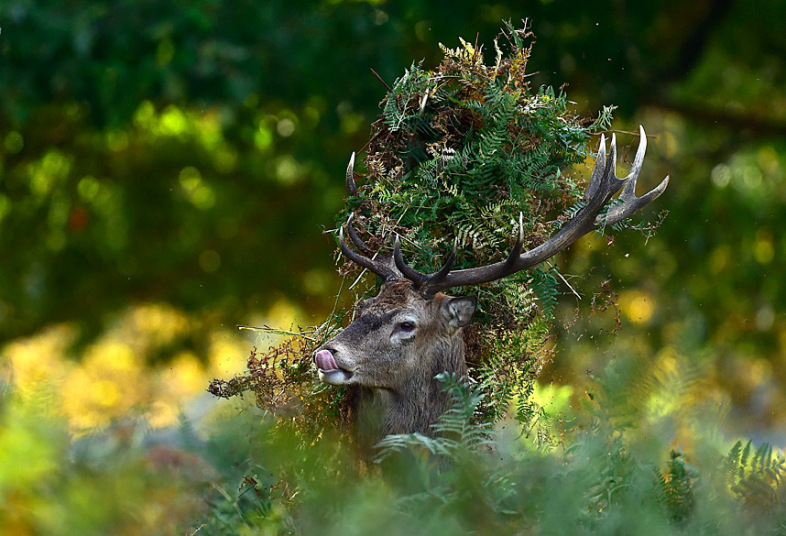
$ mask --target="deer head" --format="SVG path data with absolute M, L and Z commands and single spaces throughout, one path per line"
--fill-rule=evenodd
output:
M 474 298 L 452 298 L 441 292 L 450 288 L 487 283 L 533 267 L 562 251 L 587 233 L 624 220 L 662 194 L 668 184 L 668 176 L 655 188 L 639 198 L 635 194 L 636 182 L 644 160 L 647 142 L 644 129 L 640 127 L 640 142 L 630 173 L 622 179 L 616 178 L 616 141 L 613 135 L 607 156 L 605 136 L 601 136 L 600 148 L 584 199 L 584 204 L 570 221 L 545 242 L 528 251 L 522 252 L 524 237 L 522 215 L 520 215 L 516 242 L 506 259 L 490 265 L 452 271 L 456 259 L 457 243 L 441 269 L 432 274 L 423 274 L 405 263 L 397 237 L 392 256 L 378 259 L 352 228 L 352 214 L 339 232 L 339 242 L 342 253 L 353 262 L 380 276 L 384 282 L 377 296 L 360 304 L 354 321 L 337 336 L 316 350 L 313 357 L 321 380 L 334 385 L 355 385 L 361 389 L 357 408 L 362 427 L 377 429 L 369 435 L 378 439 L 390 433 L 429 432 L 430 426 L 446 410 L 447 400 L 434 379 L 435 374 L 445 371 L 464 376 L 467 371 L 461 329 L 469 323 L 477 305 Z M 347 187 L 351 192 L 355 189 L 353 177 L 354 153 L 347 170 Z M 351 250 L 345 241 L 344 227 L 355 246 L 361 253 Z M 601 211 L 621 189 L 618 200 L 604 212 Z

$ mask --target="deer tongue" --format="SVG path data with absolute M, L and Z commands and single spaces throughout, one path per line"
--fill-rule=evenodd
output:
M 324 371 L 330 371 L 339 370 L 339 367 L 337 365 L 333 356 L 329 350 L 320 350 L 315 356 L 315 361 L 318 368 Z

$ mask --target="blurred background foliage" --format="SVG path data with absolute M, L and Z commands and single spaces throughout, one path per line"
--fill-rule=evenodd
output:
M 597 377 L 615 358 L 631 360 L 648 385 L 635 387 L 652 414 L 673 416 L 662 436 L 671 447 L 691 449 L 696 433 L 679 415 L 707 404 L 724 412 L 722 434 L 786 446 L 786 325 L 782 271 L 786 254 L 786 37 L 777 24 L 786 18 L 786 4 L 777 0 L 623 1 L 324 1 L 319 2 L 8 0 L 0 4 L 0 340 L 3 394 L 0 403 L 0 523 L 6 533 L 72 533 L 96 529 L 132 534 L 194 515 L 201 503 L 183 492 L 192 476 L 226 500 L 210 471 L 232 466 L 232 441 L 224 440 L 221 452 L 194 458 L 166 446 L 185 419 L 210 419 L 217 403 L 194 398 L 212 377 L 228 377 L 242 369 L 252 344 L 264 347 L 273 341 L 239 334 L 237 324 L 289 327 L 320 323 L 333 306 L 340 284 L 334 265 L 332 240 L 321 233 L 344 202 L 343 172 L 351 152 L 363 148 L 385 90 L 369 69 L 391 84 L 415 58 L 432 68 L 442 56 L 437 43 L 455 46 L 459 37 L 490 43 L 505 19 L 531 18 L 537 39 L 529 65 L 533 86 L 570 84 L 566 90 L 578 113 L 595 116 L 606 103 L 618 105 L 614 129 L 631 131 L 643 123 L 652 138 L 640 188 L 651 187 L 669 173 L 673 183 L 651 211 L 671 211 L 653 239 L 631 232 L 585 238 L 559 259 L 559 269 L 583 298 L 579 301 L 565 286 L 553 338 L 557 356 L 540 377 L 575 408 L 594 399 Z M 630 161 L 637 140 L 620 134 L 621 154 Z M 125 514 L 89 508 L 99 496 Z M 592 297 L 608 289 L 618 296 L 614 306 Z

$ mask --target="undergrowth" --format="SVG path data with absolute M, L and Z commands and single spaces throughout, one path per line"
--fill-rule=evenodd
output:
M 653 398 L 673 395 L 669 386 L 639 390 L 658 381 L 640 377 L 634 358 L 623 357 L 610 360 L 592 383 L 592 397 L 574 395 L 565 411 L 540 415 L 553 429 L 552 441 L 544 443 L 509 418 L 493 424 L 483 419 L 482 400 L 488 395 L 487 385 L 466 383 L 444 373 L 438 379 L 451 396 L 451 407 L 434 426 L 435 437 L 416 434 L 390 435 L 377 446 L 377 458 L 371 466 L 359 465 L 342 440 L 327 433 L 304 446 L 293 434 L 271 424 L 264 441 L 250 447 L 249 460 L 256 460 L 256 494 L 232 514 L 231 530 L 209 534 L 375 534 L 383 535 L 522 534 L 768 535 L 786 534 L 784 473 L 786 457 L 769 446 L 718 439 L 723 410 L 713 403 L 697 402 L 687 411 L 682 407 L 680 415 L 652 413 Z M 673 438 L 674 425 L 682 429 L 680 441 Z M 215 529 L 215 520 L 207 519 L 207 526 Z
M 74 439 L 69 436 L 64 420 L 40 412 L 46 398 L 31 401 L 10 389 L 0 390 L 0 457 L 6 461 L 0 474 L 0 530 L 5 534 L 70 534 L 349 535 L 518 535 L 523 534 L 786 535 L 784 454 L 766 445 L 726 441 L 718 431 L 725 414 L 717 403 L 699 399 L 668 413 L 652 412 L 657 398 L 674 399 L 675 388 L 645 375 L 633 356 L 619 356 L 597 373 L 588 386 L 594 396 L 574 393 L 560 411 L 543 411 L 541 416 L 552 428 L 554 441 L 543 443 L 511 419 L 502 419 L 492 427 L 479 410 L 488 391 L 483 384 L 465 383 L 444 374 L 439 379 L 451 395 L 452 405 L 435 427 L 443 436 L 393 435 L 379 445 L 376 463 L 360 465 L 339 431 L 325 427 L 316 434 L 304 430 L 284 414 L 274 415 L 238 401 L 224 401 L 219 412 L 200 420 L 183 419 L 177 430 L 150 431 L 144 419 L 123 421 L 104 431 Z M 688 384 L 675 393 L 681 398 L 692 389 Z

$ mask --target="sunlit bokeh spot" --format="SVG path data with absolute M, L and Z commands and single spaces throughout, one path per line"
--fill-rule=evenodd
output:
M 299 331 L 299 327 L 303 327 L 309 325 L 303 311 L 290 301 L 283 297 L 276 300 L 264 315 L 255 316 L 248 321 L 251 326 L 266 328 L 261 331 L 252 332 L 253 342 L 258 348 L 266 349 L 277 344 Z
M 321 118 L 320 106 L 312 99 L 310 104 L 309 104 L 303 109 L 302 114 L 305 122 L 311 126 L 316 126 L 319 122 Z
M 771 305 L 767 304 L 759 308 L 756 314 L 756 326 L 759 331 L 767 331 L 772 328 L 775 320 L 775 314 L 773 309 Z
M 771 146 L 763 146 L 757 153 L 757 161 L 762 170 L 769 175 L 774 175 L 779 171 L 780 165 L 777 151 Z
M 295 131 L 295 123 L 292 119 L 288 118 L 284 118 L 279 120 L 276 126 L 276 129 L 279 135 L 283 137 L 288 137 L 292 135 Z
M 93 201 L 96 197 L 100 190 L 100 183 L 95 177 L 88 175 L 80 180 L 77 185 L 77 191 L 82 199 L 86 202 Z
M 2 352 L 3 359 L 11 366 L 0 370 L 3 374 L 3 379 L 8 382 L 13 381 L 15 391 L 24 396 L 29 396 L 42 390 L 51 389 L 57 386 L 63 379 L 66 369 L 62 361 L 63 354 L 76 335 L 76 331 L 73 326 L 65 325 L 59 325 L 43 331 L 38 335 L 13 342 L 5 347 Z
M 63 408 L 73 431 L 78 432 L 109 424 L 112 420 L 126 415 L 131 408 L 147 399 L 148 384 L 144 377 L 144 364 L 128 345 L 122 342 L 110 340 L 93 345 L 86 351 L 81 367 L 71 371 L 63 385 Z
M 210 366 L 209 374 L 214 377 L 226 378 L 239 373 L 244 369 L 249 351 L 248 341 L 237 334 L 226 331 L 218 331 L 210 334 L 209 361 Z
M 96 404 L 107 408 L 111 408 L 119 403 L 120 395 L 117 383 L 109 380 L 97 380 L 92 387 L 92 397 Z
M 759 168 L 753 165 L 745 166 L 742 177 L 745 187 L 749 189 L 759 189 L 762 185 L 762 174 Z
M 279 299 L 270 307 L 266 315 L 268 325 L 278 328 L 289 329 L 302 320 L 302 313 L 299 308 L 289 301 L 285 299 Z
M 24 141 L 23 137 L 19 132 L 15 131 L 11 131 L 5 136 L 4 141 L 4 147 L 6 151 L 10 154 L 15 154 L 20 153 L 24 146 Z
M 162 394 L 168 397 L 173 401 L 182 401 L 204 391 L 207 374 L 204 366 L 197 356 L 191 352 L 186 351 L 179 354 L 168 364 L 163 365 L 159 374 L 159 381 L 164 388 Z M 245 354 L 239 354 L 239 357 L 245 357 Z
M 55 193 L 52 197 L 49 208 L 49 212 L 47 216 L 47 223 L 52 230 L 62 230 L 67 222 L 71 211 L 71 202 L 68 196 L 57 193 Z
M 741 364 L 741 377 L 744 382 L 750 389 L 754 389 L 758 386 L 763 384 L 765 380 L 768 380 L 772 374 L 772 367 L 769 362 L 761 359 L 754 359 Z
M 711 179 L 714 185 L 719 188 L 724 188 L 730 183 L 732 175 L 731 170 L 728 165 L 720 163 L 716 165 L 713 169 L 711 173 Z
M 215 203 L 215 195 L 212 189 L 202 180 L 202 176 L 199 170 L 191 166 L 182 169 L 179 176 L 179 180 L 183 191 L 187 199 L 196 207 L 202 210 L 206 210 L 212 207 Z
M 142 352 L 151 347 L 165 346 L 182 336 L 189 330 L 191 324 L 188 317 L 168 304 L 143 304 L 132 309 L 126 321 L 122 322 L 116 332 L 125 340 L 133 341 Z
M 254 135 L 254 142 L 257 148 L 263 151 L 267 149 L 272 145 L 273 139 L 273 135 L 270 129 L 267 128 L 264 124 L 260 124 L 258 129 Z
M 187 116 L 189 123 L 189 133 L 197 138 L 208 151 L 215 151 L 224 148 L 224 137 L 219 114 L 214 110 L 201 114 L 196 114 L 192 111 L 188 112 Z
M 28 166 L 28 174 L 30 181 L 29 185 L 32 194 L 40 199 L 48 195 L 55 185 L 67 176 L 70 171 L 72 162 L 72 158 L 67 156 L 56 150 L 49 150 L 41 160 L 32 162 Z
M 546 385 L 536 382 L 534 386 L 534 390 L 530 399 L 550 415 L 554 416 L 560 414 L 567 412 L 570 406 L 570 400 L 573 393 L 573 386 L 569 385 L 546 384 Z
M 631 290 L 620 293 L 620 308 L 630 320 L 636 323 L 645 323 L 649 322 L 653 315 L 655 308 L 654 298 L 649 294 L 641 290 Z
M 428 21 L 422 20 L 415 23 L 415 34 L 418 39 L 422 42 L 426 42 L 429 37 L 429 29 L 430 25 Z
M 161 117 L 159 127 L 162 134 L 170 136 L 182 136 L 186 131 L 187 127 L 185 114 L 180 109 L 174 106 L 168 106 L 165 110 Z
M 150 128 L 153 119 L 155 115 L 155 106 L 149 101 L 143 101 L 136 110 L 133 121 L 136 126 L 146 129 Z
M 151 427 L 156 428 L 161 428 L 173 425 L 177 423 L 180 412 L 177 405 L 160 400 L 156 400 L 151 403 L 145 415 Z
M 275 175 L 279 182 L 288 186 L 293 184 L 299 181 L 301 177 L 301 170 L 299 164 L 292 155 L 284 155 L 278 159 L 275 165 Z

